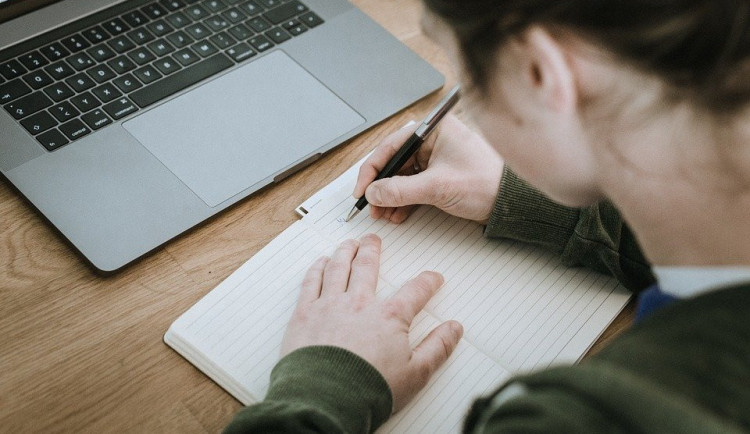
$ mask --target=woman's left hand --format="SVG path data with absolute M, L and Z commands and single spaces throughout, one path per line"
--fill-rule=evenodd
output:
M 315 345 L 329 345 L 341 347 L 355 353 L 374 366 L 384 377 L 392 390 L 395 412 L 400 409 L 424 387 L 434 371 L 445 362 L 457 345 L 463 333 L 462 325 L 455 321 L 448 321 L 438 326 L 413 350 L 409 344 L 408 335 L 411 322 L 443 283 L 443 277 L 437 272 L 424 272 L 405 284 L 394 296 L 386 300 L 376 299 L 381 241 L 376 235 L 365 235 L 360 242 L 353 240 L 346 241 L 328 258 L 321 258 L 312 265 L 303 281 L 298 303 L 285 334 L 281 352 L 282 357 L 299 348 Z

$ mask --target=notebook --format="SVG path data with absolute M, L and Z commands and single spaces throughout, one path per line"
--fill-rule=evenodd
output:
M 519 242 L 486 239 L 481 225 L 447 215 L 432 207 L 422 206 L 401 226 L 370 219 L 365 212 L 347 224 L 342 220 L 353 204 L 352 192 L 357 170 L 351 170 L 333 184 L 341 188 L 316 194 L 316 200 L 306 202 L 304 217 L 289 227 L 173 323 L 163 340 L 245 405 L 264 399 L 271 371 L 276 362 L 285 326 L 295 306 L 302 275 L 317 257 L 331 253 L 340 241 L 374 232 L 384 240 L 378 293 L 381 298 L 393 294 L 400 285 L 423 270 L 439 270 L 447 281 L 412 324 L 410 340 L 416 345 L 436 324 L 452 318 L 464 324 L 465 334 L 454 353 L 414 400 L 379 429 L 380 433 L 429 433 L 458 432 L 464 415 L 473 399 L 494 389 L 512 375 L 557 364 L 576 363 L 623 308 L 631 295 L 612 278 L 581 268 L 566 268 L 549 252 Z

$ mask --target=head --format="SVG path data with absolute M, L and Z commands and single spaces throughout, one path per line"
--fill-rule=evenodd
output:
M 427 34 L 444 47 L 458 69 L 466 90 L 467 107 L 482 132 L 517 173 L 558 201 L 573 206 L 583 206 L 611 195 L 608 174 L 615 165 L 633 164 L 640 169 L 662 170 L 655 158 L 670 159 L 681 144 L 661 143 L 682 121 L 693 129 L 697 122 L 723 125 L 746 111 L 750 97 L 750 0 L 520 0 L 424 0 L 426 11 L 424 25 Z M 712 127 L 703 124 L 702 132 L 708 134 Z M 686 131 L 686 138 L 696 134 Z

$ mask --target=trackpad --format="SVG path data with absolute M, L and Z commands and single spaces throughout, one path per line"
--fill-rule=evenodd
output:
M 208 205 L 213 207 L 249 188 L 257 189 L 272 181 L 271 177 L 320 149 L 326 144 L 363 123 L 363 118 L 281 50 L 268 55 L 201 86 L 123 124 L 123 126 Z

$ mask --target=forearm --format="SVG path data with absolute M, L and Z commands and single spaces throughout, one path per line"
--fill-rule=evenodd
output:
M 508 238 L 543 246 L 560 255 L 562 263 L 571 266 L 584 266 L 613 276 L 630 290 L 643 289 L 654 281 L 649 265 L 642 253 L 634 236 L 614 206 L 606 201 L 584 208 L 571 208 L 557 204 L 519 178 L 507 167 L 503 174 L 498 196 L 485 232 L 485 236 Z
M 293 352 L 280 360 L 272 372 L 269 390 L 264 401 L 240 410 L 224 433 L 266 432 L 271 433 L 370 433 L 387 420 L 392 410 L 392 398 L 387 383 L 375 368 L 354 354 L 341 348 L 316 346 L 303 348 Z

